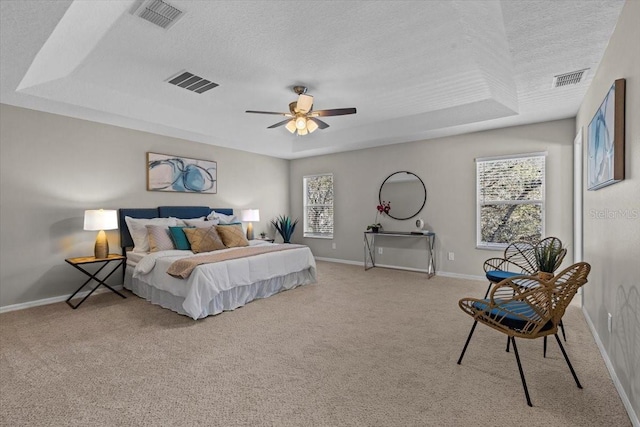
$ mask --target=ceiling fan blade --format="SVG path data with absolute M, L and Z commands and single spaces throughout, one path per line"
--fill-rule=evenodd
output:
M 310 113 L 310 117 L 319 117 L 336 116 L 354 114 L 356 113 L 356 108 L 339 108 L 341 109 L 318 110 Z
M 290 121 L 292 120 L 290 119 L 286 119 L 286 120 L 279 122 L 268 127 L 267 129 L 275 128 L 286 124 Z
M 297 111 L 304 114 L 308 113 L 312 109 L 313 103 L 313 96 L 304 94 L 300 94 L 297 103 Z
M 316 123 L 320 129 L 325 129 L 329 127 L 329 126 L 330 125 L 325 122 L 316 118 L 310 117 L 307 119 L 310 120 Z
M 294 116 L 290 113 L 272 112 L 261 111 L 247 110 L 244 112 L 249 113 L 264 114 L 275 115 L 279 115 L 288 117 L 292 117 Z

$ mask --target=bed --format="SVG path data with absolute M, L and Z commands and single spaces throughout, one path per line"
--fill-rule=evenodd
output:
M 291 248 L 264 241 L 254 240 L 249 242 L 252 249 L 242 248 L 223 249 L 213 252 L 229 260 L 198 265 L 186 279 L 170 276 L 167 271 L 175 261 L 187 259 L 192 260 L 200 256 L 209 256 L 211 252 L 195 254 L 189 250 L 157 250 L 153 252 L 134 250 L 134 239 L 125 218 L 140 220 L 159 221 L 178 219 L 201 219 L 215 212 L 223 216 L 233 216 L 233 209 L 198 206 L 163 206 L 156 208 L 141 208 L 119 209 L 119 226 L 122 251 L 127 258 L 123 283 L 125 288 L 152 303 L 195 319 L 199 319 L 243 306 L 256 299 L 266 298 L 282 291 L 316 282 L 316 267 L 313 255 L 308 247 L 294 244 Z M 257 252 L 256 255 L 234 258 L 241 252 L 233 253 L 242 249 Z M 140 233 L 132 229 L 134 236 Z

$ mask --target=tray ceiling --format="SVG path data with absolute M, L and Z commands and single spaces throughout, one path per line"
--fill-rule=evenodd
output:
M 1 1 L 0 6 L 1 87 L 0 102 L 150 132 L 289 159 L 570 117 L 574 117 L 605 49 L 624 2 L 620 0 L 584 1 L 351 1 L 347 2 L 235 1 L 166 1 L 183 13 L 166 30 L 132 13 L 142 1 Z M 244 110 L 288 111 L 288 104 L 298 98 L 291 89 L 296 84 L 307 86 L 314 97 L 314 109 L 357 107 L 357 115 L 325 118 L 330 127 L 302 137 L 290 134 L 285 128 L 267 129 L 279 116 L 249 115 Z M 170 79 L 186 71 L 219 85 L 201 94 L 167 83 Z M 579 83 L 553 88 L 554 75 L 587 69 Z

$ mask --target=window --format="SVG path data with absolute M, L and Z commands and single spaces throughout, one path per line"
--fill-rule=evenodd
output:
M 544 234 L 545 161 L 546 152 L 521 155 L 476 159 L 477 185 L 477 246 L 487 248 L 504 248 L 511 242 L 518 240 L 540 240 Z
M 333 174 L 322 174 L 303 177 L 304 197 L 304 237 L 333 238 L 333 204 L 334 200 L 333 185 Z

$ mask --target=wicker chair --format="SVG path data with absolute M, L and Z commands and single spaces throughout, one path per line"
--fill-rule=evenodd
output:
M 489 282 L 484 298 L 487 298 L 490 290 L 493 285 L 505 279 L 521 275 L 535 275 L 539 270 L 538 263 L 536 257 L 536 249 L 549 247 L 562 248 L 562 241 L 555 237 L 548 237 L 536 243 L 524 241 L 519 241 L 509 244 L 505 250 L 503 258 L 491 258 L 485 261 L 484 266 L 485 275 Z M 554 273 L 559 268 L 567 252 L 566 248 L 563 248 L 556 264 L 553 269 Z M 563 323 L 559 323 L 563 337 L 566 343 L 566 335 Z M 547 343 L 545 338 L 544 345 L 544 355 L 546 356 Z M 507 341 L 507 352 L 509 351 L 510 341 Z
M 475 319 L 461 354 L 457 363 L 460 365 L 478 321 L 506 335 L 513 347 L 528 406 L 532 406 L 522 367 L 514 338 L 534 339 L 554 335 L 578 387 L 582 387 L 557 334 L 558 326 L 567 307 L 579 288 L 585 284 L 590 270 L 590 264 L 579 262 L 565 269 L 549 281 L 545 281 L 534 276 L 518 276 L 506 279 L 494 286 L 488 299 L 463 298 L 459 302 L 460 308 Z

